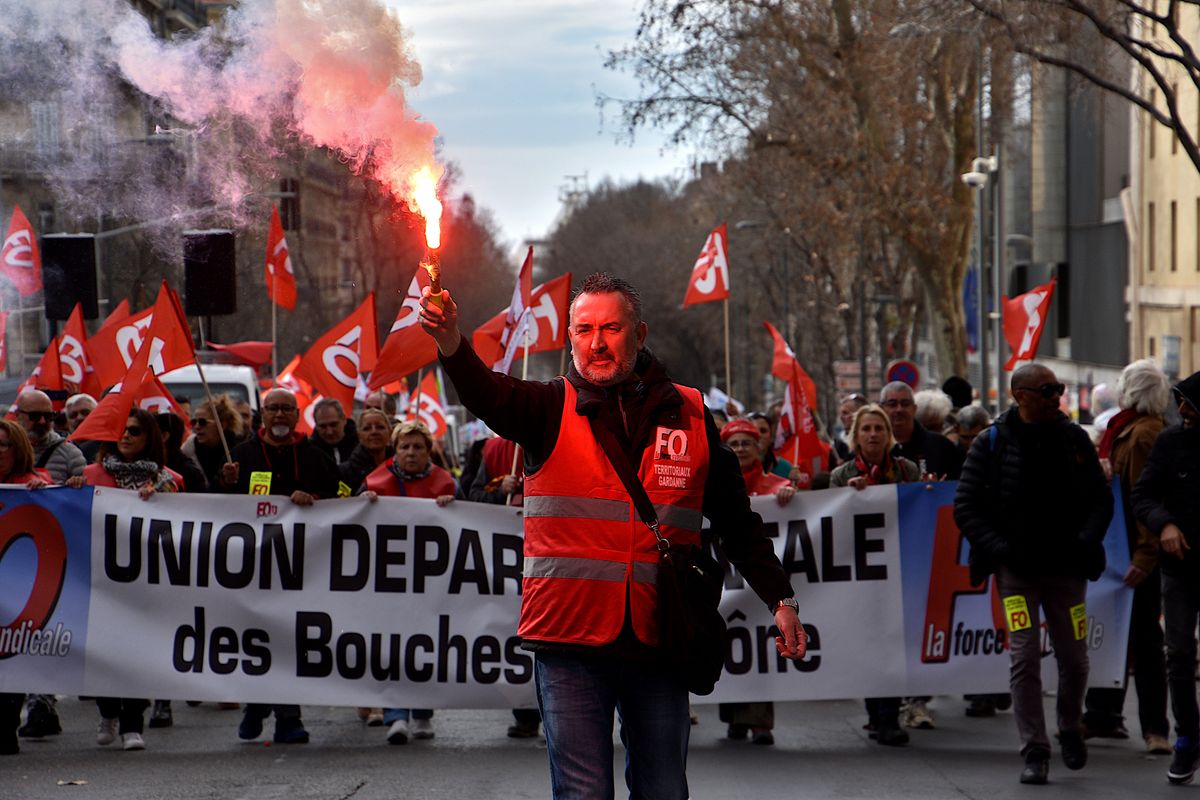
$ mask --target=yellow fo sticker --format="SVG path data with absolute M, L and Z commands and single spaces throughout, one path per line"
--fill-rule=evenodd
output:
M 1086 604 L 1080 604 L 1070 608 L 1069 611 L 1075 638 L 1077 640 L 1082 640 L 1087 636 L 1088 624 L 1087 619 Z
M 1031 628 L 1032 624 L 1028 607 L 1024 596 L 1010 596 L 1003 599 L 1009 632 L 1013 632 Z
M 352 493 L 351 487 L 344 482 L 339 481 L 338 485 L 337 494 L 338 498 L 350 497 Z
M 269 495 L 272 481 L 272 473 L 269 471 L 253 471 L 250 476 L 249 489 L 249 494 L 254 495 Z

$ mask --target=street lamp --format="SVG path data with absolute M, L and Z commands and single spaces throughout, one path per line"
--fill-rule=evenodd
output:
M 1004 388 L 1004 362 L 1002 344 L 1002 310 L 1000 306 L 1004 258 L 1003 207 L 1002 183 L 1000 179 L 1000 153 L 997 145 L 997 152 L 990 157 L 977 157 L 972 162 L 972 170 L 959 176 L 962 182 L 976 191 L 977 260 L 979 267 L 978 317 L 979 321 L 979 347 L 981 371 L 981 397 L 984 407 L 988 406 L 989 379 L 987 358 L 989 323 L 995 322 L 994 350 L 996 358 L 996 416 L 1002 411 Z M 989 188 L 993 215 L 992 293 L 996 304 L 995 312 L 988 311 L 986 271 L 984 267 L 984 255 L 986 247 L 985 220 L 983 204 L 983 191 Z

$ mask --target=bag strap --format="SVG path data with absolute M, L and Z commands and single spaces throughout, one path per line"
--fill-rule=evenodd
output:
M 594 417 L 588 417 L 588 421 L 594 436 L 629 494 L 640 518 L 655 535 L 661 553 L 669 549 L 669 542 L 660 534 L 657 514 L 640 479 L 634 470 L 630 461 L 611 430 L 604 426 Z
M 38 459 L 35 465 L 36 468 L 45 468 L 56 449 L 66 440 L 64 439 L 60 439 L 47 447 L 47 448 Z

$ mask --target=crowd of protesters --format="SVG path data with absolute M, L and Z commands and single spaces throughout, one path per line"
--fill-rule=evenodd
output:
M 968 696 L 967 716 L 991 716 L 1012 706 L 1021 745 L 1022 783 L 1047 783 L 1052 742 L 1043 711 L 1039 630 L 1043 617 L 1058 666 L 1056 737 L 1062 760 L 1070 770 L 1087 764 L 1087 738 L 1129 738 L 1124 717 L 1125 687 L 1087 690 L 1087 644 L 1073 633 L 1073 618 L 1106 564 L 1102 542 L 1114 507 L 1109 483 L 1118 484 L 1131 562 L 1123 580 L 1133 591 L 1128 663 L 1137 691 L 1140 729 L 1148 754 L 1174 754 L 1167 774 L 1170 783 L 1190 783 L 1200 759 L 1200 715 L 1196 697 L 1197 627 L 1200 610 L 1200 372 L 1174 386 L 1151 360 L 1129 364 L 1114 389 L 1095 387 L 1091 425 L 1079 426 L 1065 413 L 1064 386 L 1044 365 L 1027 364 L 1011 375 L 1012 406 L 993 421 L 963 379 L 952 378 L 939 390 L 916 391 L 904 382 L 884 385 L 876 401 L 855 393 L 840 398 L 835 436 L 821 435 L 826 454 L 810 468 L 776 456 L 774 445 L 779 408 L 737 416 L 729 408 L 714 411 L 722 442 L 737 458 L 749 495 L 769 495 L 786 506 L 803 490 L 956 479 L 955 518 L 969 544 L 971 579 L 978 584 L 995 577 L 1001 595 L 1028 610 L 1028 623 L 1014 630 L 1010 619 L 1011 693 Z M 0 420 L 0 484 L 114 486 L 136 490 L 144 498 L 161 491 L 248 493 L 253 480 L 270 480 L 266 491 L 301 505 L 344 495 L 428 497 L 443 505 L 459 499 L 519 506 L 523 501 L 524 461 L 514 443 L 497 437 L 474 443 L 461 474 L 452 474 L 427 427 L 397 419 L 394 399 L 376 392 L 354 419 L 335 399 L 318 402 L 312 436 L 298 434 L 299 408 L 291 392 L 277 387 L 264 394 L 260 419 L 224 395 L 194 406 L 187 436 L 181 419 L 134 409 L 118 443 L 66 441 L 97 403 L 85 394 L 68 398 L 58 418 L 48 395 L 27 390 L 13 404 L 14 420 Z M 150 728 L 172 724 L 169 700 L 98 698 L 97 744 L 144 749 L 144 716 L 152 708 Z M 20 737 L 50 737 L 61 731 L 54 695 L 0 695 L 0 753 L 17 753 Z M 881 745 L 904 746 L 912 729 L 935 727 L 924 697 L 866 699 L 867 731 Z M 308 742 L 298 705 L 245 704 L 237 735 L 257 739 L 273 713 L 276 743 Z M 772 745 L 773 703 L 730 703 L 719 707 L 728 738 Z M 432 709 L 360 709 L 365 724 L 385 726 L 388 743 L 433 737 Z M 537 709 L 515 709 L 509 737 L 537 737 L 540 719 Z M 1176 740 L 1169 741 L 1168 704 L 1175 718 Z

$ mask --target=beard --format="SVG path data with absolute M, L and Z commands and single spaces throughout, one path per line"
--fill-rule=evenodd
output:
M 590 383 L 599 387 L 607 387 L 616 385 L 621 383 L 633 374 L 633 369 L 637 353 L 631 353 L 626 357 L 622 357 L 615 353 L 611 353 L 612 360 L 602 362 L 598 364 L 583 363 L 583 359 L 587 354 L 575 354 L 573 358 L 577 370 L 582 377 Z
M 283 440 L 289 438 L 291 433 L 291 428 L 285 425 L 274 425 L 269 428 L 270 435 L 277 440 Z

